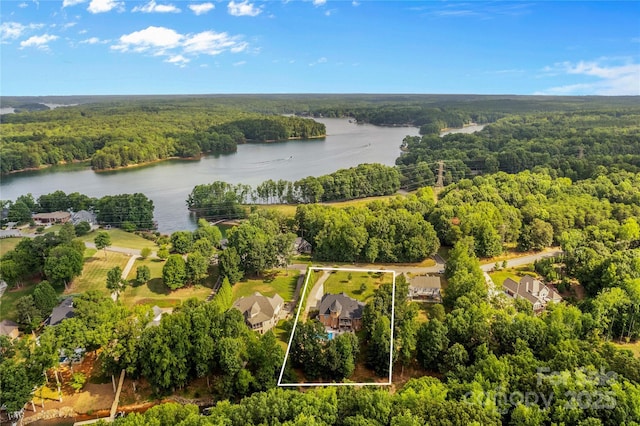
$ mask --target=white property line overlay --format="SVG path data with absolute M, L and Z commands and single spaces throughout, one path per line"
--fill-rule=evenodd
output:
M 299 304 L 293 328 L 291 332 L 285 356 L 278 381 L 277 386 L 282 387 L 295 387 L 330 386 L 386 386 L 392 384 L 393 350 L 394 346 L 395 297 L 396 283 L 396 273 L 394 270 L 374 269 L 343 268 L 327 267 L 315 267 L 311 266 L 307 268 L 307 274 L 301 296 L 298 302 Z M 392 290 L 391 325 L 390 343 L 389 372 L 388 382 L 379 383 L 377 382 L 368 382 L 354 383 L 350 382 L 318 383 L 282 383 L 282 379 L 286 366 L 293 338 L 300 314 L 301 309 L 306 296 L 306 292 L 310 275 L 309 271 L 335 271 L 358 272 L 389 273 L 393 273 Z

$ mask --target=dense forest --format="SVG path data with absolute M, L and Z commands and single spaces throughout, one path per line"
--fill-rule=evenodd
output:
M 328 202 L 354 199 L 393 194 L 400 188 L 400 175 L 396 168 L 377 164 L 361 164 L 348 169 L 341 169 L 333 173 L 317 177 L 309 176 L 294 182 L 283 180 L 274 181 L 270 179 L 258 185 L 255 189 L 247 185 L 240 184 L 234 185 L 219 181 L 195 186 L 186 201 L 188 208 L 199 216 L 211 219 L 228 218 L 246 218 L 246 209 L 241 205 L 252 203 L 264 204 L 275 203 L 288 204 Z
M 76 192 L 68 194 L 59 190 L 49 194 L 43 194 L 36 200 L 30 193 L 18 197 L 15 202 L 3 201 L 3 207 L 7 207 L 7 216 L 6 220 L 20 224 L 32 222 L 32 213 L 40 213 L 60 211 L 67 211 L 78 212 L 82 210 L 89 210 L 94 212 L 100 224 L 123 228 L 129 231 L 154 229 L 156 226 L 153 220 L 154 210 L 153 201 L 141 193 L 129 194 L 109 195 L 96 199 Z
M 134 102 L 90 104 L 32 113 L 6 114 L 1 117 L 0 172 L 6 173 L 56 164 L 90 160 L 94 170 L 110 169 L 175 157 L 192 158 L 208 153 L 217 154 L 235 152 L 238 144 L 250 141 L 264 141 L 323 137 L 325 133 L 325 126 L 310 119 L 289 116 L 267 115 L 244 111 L 196 100 L 165 102 Z
M 440 138 L 438 129 L 420 137 L 406 137 L 402 144 L 403 153 L 396 161 L 408 187 L 434 184 L 433 172 L 438 161 L 445 160 L 444 185 L 454 182 L 462 178 L 500 171 L 516 173 L 526 170 L 537 170 L 546 169 L 557 176 L 569 177 L 574 180 L 589 178 L 594 174 L 598 166 L 614 167 L 635 172 L 640 170 L 640 108 L 622 108 L 609 110 L 515 115 L 503 118 L 474 134 L 450 134 Z

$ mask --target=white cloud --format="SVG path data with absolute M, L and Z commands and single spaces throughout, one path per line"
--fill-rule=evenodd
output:
M 187 65 L 186 64 L 190 62 L 190 59 L 187 58 L 182 55 L 178 54 L 179 55 L 175 55 L 171 56 L 164 61 L 165 62 L 169 63 L 174 64 L 182 68 L 183 68 Z
M 62 6 L 63 8 L 72 6 L 86 2 L 86 0 L 63 0 L 63 4 Z
M 23 2 L 19 4 L 18 7 L 20 8 L 24 8 L 28 7 L 28 4 L 25 2 Z
M 244 65 L 248 62 L 244 61 L 239 61 L 232 64 L 234 65 L 232 66 L 236 67 Z
M 326 0 L 313 0 L 313 5 L 316 6 L 320 6 L 326 4 Z
M 26 28 L 25 26 L 17 22 L 3 22 L 0 26 L 0 39 L 4 40 L 13 39 L 20 37 Z
M 188 53 L 215 55 L 222 53 L 226 50 L 230 50 L 233 53 L 238 53 L 246 49 L 248 43 L 244 42 L 240 42 L 237 37 L 229 36 L 226 32 L 218 33 L 211 31 L 205 31 L 188 37 L 183 44 L 184 51 Z
M 182 11 L 175 6 L 171 4 L 158 4 L 153 0 L 146 4 L 142 6 L 137 6 L 132 9 L 132 12 L 155 13 L 178 13 Z
M 34 47 L 45 50 L 48 49 L 48 43 L 57 39 L 58 39 L 58 36 L 54 35 L 45 34 L 40 36 L 33 36 L 28 39 L 21 42 L 20 44 L 21 48 L 30 47 Z
M 555 64 L 551 67 L 547 67 L 543 69 L 547 76 L 567 75 L 572 76 L 581 76 L 590 81 L 553 87 L 537 94 L 574 95 L 606 95 L 610 96 L 631 95 L 640 95 L 640 65 L 629 61 L 615 64 L 609 63 L 606 58 L 596 61 L 581 61 L 577 63 L 565 62 Z
M 237 3 L 233 0 L 228 3 L 228 11 L 230 15 L 237 16 L 249 16 L 254 17 L 258 15 L 262 12 L 261 8 L 257 7 L 245 0 L 241 2 Z
M 108 12 L 123 5 L 123 3 L 115 0 L 91 0 L 91 1 L 87 10 L 91 13 L 95 14 Z
M 3 43 L 7 43 L 11 40 L 16 39 L 24 35 L 31 30 L 35 30 L 43 28 L 45 24 L 41 24 L 31 23 L 26 25 L 16 22 L 3 22 L 0 26 L 0 39 Z
M 158 53 L 168 49 L 178 47 L 184 36 L 171 29 L 160 27 L 150 26 L 145 29 L 121 36 L 119 40 L 119 44 L 112 46 L 113 50 L 142 52 L 150 50 L 154 50 Z
M 116 51 L 145 53 L 155 56 L 167 56 L 166 62 L 183 66 L 190 61 L 189 56 L 208 55 L 213 56 L 225 52 L 238 53 L 246 50 L 248 46 L 247 42 L 241 40 L 241 36 L 232 36 L 224 32 L 205 31 L 192 34 L 181 34 L 172 29 L 161 27 L 151 26 L 145 29 L 121 36 L 116 44 L 112 45 L 111 49 Z
M 310 63 L 309 62 L 309 66 L 314 66 L 318 64 L 326 63 L 327 62 L 327 58 L 325 57 L 320 57 L 317 61 Z
M 109 40 L 101 40 L 100 38 L 96 37 L 90 37 L 90 38 L 80 41 L 81 44 L 92 44 L 90 45 L 99 44 L 104 44 L 109 42 Z
M 354 0 L 352 2 L 352 6 L 356 7 L 360 5 L 360 3 L 358 1 Z
M 196 15 L 201 15 L 207 13 L 215 8 L 215 6 L 213 3 L 207 2 L 209 3 L 192 4 L 188 6 L 191 11 Z

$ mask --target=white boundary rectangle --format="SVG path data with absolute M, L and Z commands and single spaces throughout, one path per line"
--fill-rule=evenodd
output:
M 293 328 L 291 332 L 284 360 L 278 380 L 277 386 L 281 387 L 342 386 L 387 386 L 392 384 L 393 353 L 394 345 L 395 298 L 396 282 L 396 274 L 395 270 L 374 269 L 325 267 L 315 266 L 308 266 L 305 283 L 298 301 L 298 308 Z M 388 382 L 378 382 L 346 383 L 342 382 L 334 383 L 282 383 L 282 379 L 286 366 L 292 342 L 303 304 L 306 300 L 306 292 L 310 276 L 309 271 L 335 271 L 358 272 L 393 273 L 392 286 L 391 323 L 390 344 L 389 371 Z

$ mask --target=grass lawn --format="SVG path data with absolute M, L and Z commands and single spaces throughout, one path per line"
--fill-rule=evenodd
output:
M 85 253 L 85 262 L 81 276 L 76 278 L 71 285 L 64 293 L 83 293 L 92 290 L 97 290 L 106 295 L 110 295 L 109 291 L 106 287 L 106 282 L 107 272 L 111 269 L 117 266 L 124 269 L 129 259 L 129 255 L 113 252 L 108 252 L 106 260 L 103 251 L 98 252 L 94 250 L 87 250 L 88 253 Z
M 619 349 L 623 349 L 632 351 L 635 357 L 640 357 L 640 341 L 638 341 L 634 343 L 612 343 Z
M 392 194 L 394 195 L 382 196 L 378 196 L 356 199 L 346 201 L 319 203 L 325 205 L 339 208 L 354 207 L 364 207 L 369 203 L 376 200 L 387 200 L 401 194 Z M 258 204 L 254 205 L 259 209 L 270 210 L 276 210 L 282 213 L 286 216 L 294 216 L 298 205 L 296 204 Z M 247 207 L 251 207 L 253 205 L 247 205 Z
M 162 269 L 165 263 L 157 259 L 137 259 L 127 277 L 129 281 L 129 286 L 120 294 L 119 299 L 124 304 L 130 306 L 141 304 L 152 305 L 157 305 L 162 308 L 174 307 L 178 306 L 185 300 L 194 297 L 200 299 L 206 299 L 211 292 L 212 282 L 207 279 L 203 285 L 197 285 L 179 289 L 172 291 L 162 282 Z M 151 278 L 147 284 L 141 285 L 135 285 L 136 268 L 143 265 L 149 266 Z
M 330 274 L 329 278 L 324 283 L 324 293 L 337 294 L 343 292 L 355 299 L 365 302 L 371 297 L 376 289 L 383 283 L 392 283 L 394 276 L 390 273 L 384 273 L 380 274 L 376 273 L 336 271 Z M 367 287 L 361 292 L 361 286 L 363 282 Z M 348 278 L 351 274 L 351 279 Z
M 24 296 L 31 295 L 37 283 L 29 283 L 18 289 L 7 289 L 0 299 L 0 320 L 7 319 L 16 320 L 17 316 L 16 305 L 18 299 Z
M 119 229 L 112 229 L 110 230 L 104 230 L 111 236 L 111 244 L 112 246 L 136 249 L 140 249 L 148 247 L 154 250 L 158 249 L 154 242 L 145 239 L 137 235 L 123 231 Z M 94 231 L 77 238 L 84 242 L 89 242 L 93 243 L 98 231 Z
M 8 252 L 14 249 L 17 245 L 22 239 L 23 238 L 3 238 L 1 239 L 0 240 L 0 256 L 2 256 Z
M 256 292 L 259 292 L 266 296 L 270 297 L 277 293 L 286 301 L 292 301 L 299 275 L 298 270 L 290 270 L 287 275 L 284 270 L 275 270 L 265 273 L 265 278 L 255 279 L 245 279 L 234 284 L 232 288 L 234 301 L 242 297 L 249 296 Z
M 290 333 L 286 331 L 284 325 L 287 320 L 280 320 L 277 324 L 272 330 L 276 337 L 281 347 L 286 350 L 290 337 Z
M 508 268 L 498 271 L 494 272 L 490 272 L 489 274 L 496 286 L 500 288 L 506 279 L 510 278 L 517 282 L 526 274 L 522 271 L 526 268 L 519 267 L 517 268 Z

